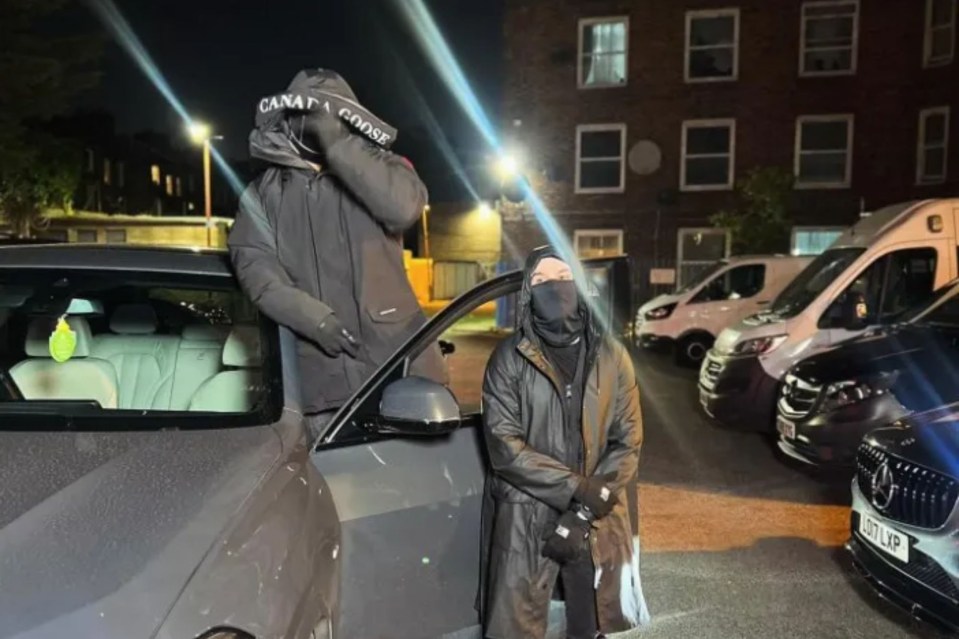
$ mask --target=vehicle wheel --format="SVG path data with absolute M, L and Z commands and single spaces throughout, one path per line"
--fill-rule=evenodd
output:
M 707 334 L 694 334 L 684 338 L 677 343 L 674 356 L 677 364 L 683 366 L 698 366 L 702 361 L 715 340 Z

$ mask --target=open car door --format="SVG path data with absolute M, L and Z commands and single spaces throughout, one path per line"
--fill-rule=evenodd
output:
M 483 283 L 459 297 L 425 325 L 392 356 L 335 416 L 313 450 L 311 459 L 331 490 L 342 532 L 338 549 L 339 595 L 333 606 L 334 637 L 395 638 L 404 637 L 480 637 L 480 622 L 475 606 L 479 586 L 481 507 L 486 468 L 479 401 L 486 362 L 499 340 L 512 331 L 512 320 L 497 328 L 489 312 L 491 304 L 514 306 L 522 284 L 522 273 L 516 270 Z M 595 303 L 611 330 L 621 335 L 628 329 L 632 305 L 631 266 L 626 256 L 583 262 Z M 451 378 L 450 389 L 406 374 L 411 361 L 440 338 L 451 341 L 456 351 L 446 352 Z

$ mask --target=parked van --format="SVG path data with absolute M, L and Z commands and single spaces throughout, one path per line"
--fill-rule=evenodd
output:
M 665 346 L 673 346 L 677 362 L 685 364 L 699 364 L 722 329 L 765 308 L 809 262 L 811 258 L 784 256 L 740 256 L 718 261 L 691 282 L 671 294 L 660 295 L 644 304 L 638 309 L 635 320 L 635 340 L 638 345 L 649 348 Z
M 957 223 L 959 219 L 959 198 L 902 203 L 873 212 L 841 235 L 828 250 L 817 257 L 789 284 L 768 309 L 723 330 L 701 365 L 699 380 L 699 400 L 706 412 L 727 425 L 756 430 L 772 430 L 778 390 L 787 370 L 802 359 L 863 333 L 870 328 L 894 323 L 903 312 L 923 302 L 938 288 L 957 277 Z

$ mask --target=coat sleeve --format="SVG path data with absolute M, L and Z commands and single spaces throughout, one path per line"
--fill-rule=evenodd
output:
M 403 233 L 419 220 L 427 201 L 427 190 L 410 163 L 405 158 L 380 148 L 355 135 L 347 135 L 327 149 L 326 158 L 329 170 L 337 176 L 350 192 L 389 233 L 396 235 Z
M 634 480 L 638 471 L 639 454 L 643 439 L 643 426 L 639 391 L 631 358 L 625 348 L 617 344 L 616 351 L 618 355 L 618 386 L 613 419 L 607 438 L 607 446 L 593 474 L 597 476 L 615 472 L 616 476 L 611 486 L 616 493 Z
M 241 196 L 239 210 L 228 240 L 231 258 L 238 278 L 243 289 L 261 311 L 276 322 L 289 328 L 303 337 L 315 341 L 319 325 L 332 311 L 330 307 L 294 285 L 291 279 L 279 260 L 275 233 L 255 187 L 251 184 Z
M 484 433 L 491 465 L 494 473 L 522 491 L 560 511 L 567 510 L 576 490 L 583 478 L 566 466 L 548 455 L 536 450 L 526 442 L 526 430 L 523 426 L 520 405 L 521 380 L 516 359 L 510 352 L 511 343 L 507 340 L 495 351 L 487 367 L 483 389 L 483 405 Z

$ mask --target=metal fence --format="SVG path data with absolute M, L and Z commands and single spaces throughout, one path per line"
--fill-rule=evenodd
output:
M 432 300 L 449 300 L 454 299 L 483 281 L 487 277 L 481 264 L 477 262 L 461 261 L 435 261 L 433 267 Z

